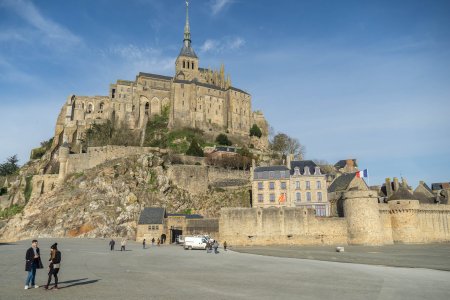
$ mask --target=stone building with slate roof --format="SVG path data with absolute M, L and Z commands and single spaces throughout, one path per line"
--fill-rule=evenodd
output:
M 155 207 L 145 207 L 140 215 L 137 226 L 136 240 L 141 241 L 145 238 L 149 242 L 154 238 L 155 240 L 159 239 L 168 243 L 172 243 L 176 242 L 176 238 L 181 235 L 191 235 L 206 234 L 213 237 L 217 236 L 219 230 L 218 219 L 207 219 L 200 215 L 196 214 L 181 214 L 167 213 L 165 208 Z
M 314 209 L 317 216 L 328 216 L 330 213 L 330 206 L 328 202 L 326 176 L 322 174 L 320 169 L 312 160 L 292 161 L 288 158 L 286 165 L 271 166 L 263 167 L 257 167 L 252 170 L 252 201 L 253 207 L 301 207 Z
M 64 141 L 68 142 L 72 152 L 79 153 L 85 132 L 95 123 L 105 123 L 109 121 L 118 126 L 125 126 L 144 136 L 147 121 L 165 112 L 169 114 L 169 128 L 197 128 L 212 136 L 222 133 L 227 133 L 231 139 L 235 138 L 243 142 L 250 142 L 249 131 L 253 124 L 257 124 L 263 133 L 263 137 L 253 144 L 257 147 L 265 148 L 268 144 L 268 128 L 267 123 L 262 112 L 252 110 L 252 98 L 249 93 L 232 85 L 230 77 L 225 75 L 224 65 L 218 70 L 199 67 L 199 59 L 192 46 L 190 26 L 187 5 L 183 43 L 175 64 L 175 76 L 166 76 L 142 72 L 138 74 L 134 80 L 119 80 L 115 83 L 110 85 L 109 95 L 89 97 L 76 95 L 69 96 L 59 115 L 56 126 L 53 148 L 60 146 Z

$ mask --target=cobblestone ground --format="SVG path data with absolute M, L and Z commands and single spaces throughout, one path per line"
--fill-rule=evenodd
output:
M 153 299 L 330 299 L 450 299 L 450 272 L 417 268 L 401 268 L 309 260 L 257 255 L 220 250 L 220 254 L 208 254 L 204 251 L 185 251 L 179 246 L 164 246 L 145 249 L 139 244 L 130 242 L 125 252 L 108 250 L 108 240 L 94 239 L 40 239 L 41 253 L 45 262 L 49 254 L 48 249 L 53 242 L 57 241 L 62 252 L 62 267 L 60 273 L 60 290 L 45 291 L 43 288 L 24 290 L 24 255 L 31 241 L 26 241 L 10 244 L 0 244 L 0 299 Z M 38 270 L 36 284 L 43 285 L 46 280 L 46 270 Z

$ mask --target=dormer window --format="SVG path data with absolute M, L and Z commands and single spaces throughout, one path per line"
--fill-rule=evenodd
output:
M 317 166 L 315 167 L 315 171 L 314 175 L 322 175 L 320 169 L 321 168 Z
M 299 167 L 295 167 L 294 170 L 294 175 L 298 176 L 301 175 L 300 172 L 300 168 Z
M 310 170 L 308 166 L 307 165 L 304 169 L 304 175 L 311 175 L 310 172 Z

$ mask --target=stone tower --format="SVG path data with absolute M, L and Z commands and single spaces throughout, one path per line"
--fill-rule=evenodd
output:
M 383 243 L 382 229 L 380 219 L 377 193 L 374 191 L 370 191 L 364 182 L 364 189 L 351 189 L 343 193 L 344 205 L 344 214 L 347 220 L 348 236 L 348 244 L 361 245 L 382 245 Z M 359 178 L 355 178 L 355 180 L 363 180 Z
M 191 45 L 191 37 L 189 19 L 189 1 L 186 1 L 186 21 L 184 30 L 184 34 L 183 45 L 179 55 L 176 60 L 175 66 L 176 68 L 176 79 L 186 80 L 190 81 L 198 77 L 198 70 L 199 60 L 194 50 Z
M 419 202 L 407 188 L 406 182 L 403 182 L 401 186 L 388 199 L 389 210 L 391 217 L 392 231 L 392 235 L 394 243 L 418 243 L 422 242 L 419 226 L 418 211 L 420 206 Z

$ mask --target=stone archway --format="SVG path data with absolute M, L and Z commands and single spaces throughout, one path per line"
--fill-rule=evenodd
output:
M 153 97 L 150 103 L 150 114 L 153 115 L 160 115 L 161 113 L 161 104 L 160 100 L 156 97 Z

